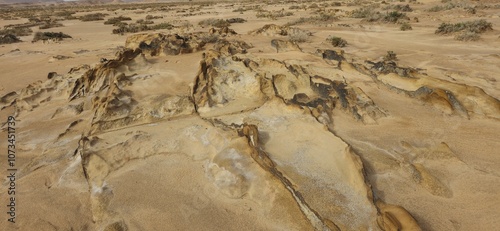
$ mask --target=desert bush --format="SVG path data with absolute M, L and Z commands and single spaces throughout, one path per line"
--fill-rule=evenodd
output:
M 449 23 L 442 23 L 435 32 L 435 34 L 448 34 L 463 31 L 465 31 L 477 33 L 482 33 L 493 29 L 492 24 L 483 19 L 479 20 L 477 20 L 471 21 L 461 22 L 453 24 Z
M 225 20 L 229 23 L 242 23 L 246 22 L 246 20 L 242 18 L 229 18 L 231 19 L 227 19 Z
M 215 43 L 219 40 L 219 36 L 218 34 L 204 33 L 199 36 L 200 40 L 206 43 Z
M 237 9 L 233 10 L 233 12 L 238 12 L 242 13 L 246 11 L 253 10 L 257 10 L 261 9 L 261 6 L 259 5 L 256 5 L 252 6 L 248 6 L 240 7 Z
M 288 40 L 292 42 L 301 43 L 309 41 L 309 37 L 311 36 L 311 33 L 307 31 L 298 29 L 294 30 L 292 30 L 288 35 Z
M 286 23 L 285 26 L 290 26 L 304 24 L 308 23 L 311 24 L 327 23 L 331 23 L 338 20 L 338 18 L 334 13 L 330 13 L 322 12 L 317 16 L 313 16 L 305 18 L 303 17 L 300 18 L 291 22 Z
M 54 15 L 58 17 L 62 17 L 66 18 L 73 17 L 71 16 L 77 12 L 74 11 L 68 11 L 64 10 L 64 11 L 55 12 Z
M 22 27 L 18 28 L 17 27 L 13 28 L 9 28 L 1 30 L 0 31 L 0 35 L 6 35 L 11 34 L 17 36 L 27 36 L 32 34 L 32 29 L 27 27 Z
M 480 35 L 477 33 L 469 31 L 465 31 L 465 32 L 458 34 L 454 37 L 456 40 L 463 41 L 476 41 L 480 39 Z
M 395 23 L 399 21 L 400 20 L 404 19 L 405 20 L 409 20 L 405 13 L 401 13 L 397 11 L 394 11 L 386 13 L 382 19 L 385 22 L 391 23 Z
M 61 40 L 65 38 L 72 38 L 72 37 L 68 35 L 61 32 L 36 32 L 34 37 L 32 41 L 35 42 L 41 40 L 45 40 L 52 39 Z
M 145 19 L 148 20 L 157 19 L 161 19 L 164 17 L 160 16 L 147 15 Z
M 395 10 L 403 12 L 411 12 L 414 10 L 408 5 L 410 4 L 405 4 L 407 5 L 396 5 L 392 8 Z
M 275 20 L 278 18 L 288 16 L 292 16 L 293 14 L 293 12 L 287 12 L 283 10 L 278 10 L 280 11 L 259 11 L 256 15 L 257 18 L 268 18 L 274 20 Z
M 335 47 L 345 47 L 347 45 L 347 41 L 343 39 L 340 37 L 333 36 L 329 36 L 326 40 L 330 43 Z
M 47 29 L 57 27 L 63 27 L 64 25 L 58 22 L 54 21 L 49 21 L 44 24 L 39 26 L 39 29 Z
M 198 23 L 201 27 L 209 27 L 207 26 L 222 28 L 222 27 L 226 27 L 230 26 L 230 23 L 223 19 L 218 19 L 211 18 L 203 20 Z
M 168 29 L 169 29 L 169 30 L 175 27 L 172 24 L 164 22 L 165 23 L 161 23 L 151 26 L 152 31 L 153 30 Z
M 401 24 L 400 29 L 402 31 L 412 30 L 412 28 L 410 24 L 406 22 L 405 22 Z
M 316 3 L 312 3 L 308 8 L 312 9 L 316 8 L 320 8 L 319 7 Z
M 141 24 L 154 24 L 154 22 L 150 20 L 138 19 L 140 20 L 136 20 L 136 23 Z
M 112 33 L 115 34 L 134 33 L 140 32 L 143 31 L 152 30 L 152 28 L 142 24 L 130 24 L 128 25 L 124 25 L 120 26 L 116 29 L 113 29 Z
M 436 12 L 448 10 L 452 10 L 451 9 L 459 7 L 459 5 L 452 3 L 447 3 L 449 4 L 441 5 L 437 5 L 426 10 L 426 11 L 431 12 Z
M 128 25 L 128 23 L 123 22 L 119 22 L 115 24 L 112 26 L 120 27 L 124 27 Z
M 95 13 L 91 14 L 87 14 L 80 17 L 80 20 L 83 21 L 97 21 L 104 20 L 104 17 L 108 14 L 98 13 Z
M 370 8 L 359 8 L 350 12 L 349 14 L 351 18 L 367 18 L 372 17 L 372 16 L 377 13 L 372 9 Z
M 468 14 L 476 14 L 476 9 L 473 7 L 466 7 L 465 10 Z
M 297 5 L 293 5 L 288 8 L 288 9 L 292 10 L 297 9 L 301 9 L 301 7 Z
M 13 43 L 22 42 L 18 37 L 12 34 L 8 34 L 4 35 L 0 35 L 0 44 L 9 44 Z
M 128 21 L 133 20 L 129 17 L 120 16 L 118 17 L 109 18 L 106 22 L 105 20 L 104 24 L 106 25 L 110 24 L 114 25 L 120 22 L 124 21 Z
M 480 34 L 493 29 L 492 24 L 483 19 L 480 20 L 461 22 L 453 24 L 449 23 L 442 23 L 434 33 L 444 35 L 448 34 L 452 34 L 456 33 L 455 38 L 456 40 L 465 41 L 474 41 L 479 40 Z
M 319 16 L 313 17 L 311 18 L 315 21 L 324 22 L 330 22 L 338 20 L 338 17 L 333 13 L 321 12 Z
M 151 30 L 170 29 L 174 28 L 173 24 L 168 23 L 164 22 L 166 23 L 155 24 L 157 25 L 148 26 L 147 24 L 143 24 L 139 23 L 139 24 L 134 23 L 127 25 L 126 23 L 122 24 L 119 25 L 118 28 L 113 29 L 111 33 L 115 34 L 136 33 L 139 32 Z

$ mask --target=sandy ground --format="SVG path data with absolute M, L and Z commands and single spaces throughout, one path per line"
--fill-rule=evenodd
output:
M 399 230 L 496 230 L 499 225 L 500 151 L 500 75 L 500 9 L 495 1 L 484 1 L 490 8 L 477 8 L 476 14 L 469 14 L 461 7 L 439 12 L 426 11 L 443 2 L 427 0 L 416 3 L 389 2 L 393 4 L 409 4 L 414 10 L 408 14 L 413 30 L 401 31 L 398 24 L 369 22 L 347 16 L 350 11 L 371 3 L 342 1 L 340 6 L 318 7 L 337 11 L 335 21 L 307 23 L 293 26 L 313 33 L 297 49 L 288 43 L 285 51 L 278 51 L 270 44 L 273 39 L 288 40 L 287 36 L 260 34 L 253 32 L 268 24 L 284 25 L 300 18 L 318 15 L 317 8 L 293 9 L 288 8 L 314 3 L 277 3 L 265 5 L 250 2 L 168 6 L 170 10 L 140 9 L 94 10 L 109 14 L 105 19 L 121 15 L 137 20 L 149 15 L 163 16 L 154 23 L 169 22 L 187 27 L 144 32 L 163 34 L 209 32 L 197 24 L 204 19 L 244 18 L 247 22 L 230 24 L 237 34 L 224 37 L 230 42 L 243 41 L 251 45 L 245 52 L 224 53 L 213 44 L 178 55 L 136 55 L 112 65 L 100 62 L 101 57 L 111 60 L 126 46 L 134 49 L 144 37 L 140 33 L 125 43 L 131 34 L 119 35 L 111 33 L 113 26 L 99 21 L 83 22 L 76 19 L 62 21 L 64 27 L 33 31 L 59 31 L 73 36 L 58 43 L 31 42 L 33 35 L 19 37 L 25 42 L 0 45 L 0 97 L 16 91 L 15 96 L 0 98 L 0 150 L 3 160 L 7 159 L 8 116 L 16 116 L 16 185 L 16 224 L 9 223 L 5 207 L 1 214 L 0 225 L 8 230 Z M 477 41 L 464 42 L 433 33 L 442 22 L 458 22 L 484 18 L 494 26 Z M 411 77 L 376 71 L 366 61 L 381 61 L 387 51 L 394 51 L 398 57 L 397 66 L 417 68 Z M 294 15 L 274 19 L 256 17 L 256 11 L 233 12 L 237 8 L 258 5 L 269 11 L 282 9 Z M 317 49 L 343 50 L 344 61 L 324 60 Z M 342 37 L 349 45 L 337 49 L 325 40 L 330 35 Z M 2 203 L 8 203 L 9 180 L 5 180 L 0 187 Z M 28 19 L 0 20 L 0 26 L 23 23 Z M 320 83 L 330 85 L 327 96 L 317 89 Z M 7 164 L 2 160 L 0 174 L 8 175 Z M 459 4 L 480 5 L 474 1 L 451 1 Z M 421 95 L 417 89 L 431 89 L 431 94 Z M 48 80 L 48 72 L 58 72 L 58 76 Z M 72 68 L 83 65 L 90 67 L 71 72 Z M 70 56 L 63 60 L 54 59 L 58 55 Z M 87 70 L 95 70 L 94 80 Z

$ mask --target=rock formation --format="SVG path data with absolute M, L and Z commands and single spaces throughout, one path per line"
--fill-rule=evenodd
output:
M 32 185 L 42 188 L 27 196 L 32 199 L 45 198 L 39 205 L 22 205 L 27 217 L 38 217 L 36 221 L 26 221 L 26 227 L 45 227 L 50 224 L 61 229 L 129 230 L 179 229 L 189 223 L 193 229 L 224 229 L 230 226 L 250 230 L 421 230 L 410 213 L 401 206 L 388 204 L 390 197 L 377 194 L 369 174 L 393 162 L 371 161 L 379 154 L 367 155 L 362 145 L 356 151 L 348 141 L 354 140 L 352 135 L 339 136 L 335 131 L 335 126 L 343 126 L 335 120 L 353 120 L 360 124 L 374 125 L 392 115 L 372 97 L 376 91 L 393 92 L 408 102 L 425 102 L 451 115 L 500 119 L 500 102 L 478 88 L 440 80 L 425 75 L 414 69 L 398 67 L 394 62 L 360 64 L 348 61 L 341 50 L 318 50 L 317 55 L 305 53 L 318 62 L 327 62 L 323 66 L 303 65 L 293 61 L 261 57 L 248 51 L 254 47 L 242 41 L 218 40 L 210 50 L 206 50 L 202 33 L 180 34 L 134 34 L 127 38 L 126 48 L 113 59 L 90 66 L 75 67 L 65 74 L 50 73 L 47 81 L 31 84 L 19 92 L 12 92 L 0 98 L 0 111 L 13 110 L 19 122 L 20 139 L 33 141 L 18 146 L 23 156 L 31 161 L 20 169 L 22 180 L 39 182 L 32 173 L 36 171 L 47 179 Z M 435 164 L 445 159 L 452 165 L 463 166 L 462 162 L 444 142 L 430 151 L 402 142 L 408 155 L 394 161 L 401 171 L 411 176 L 414 184 L 437 197 L 452 199 L 453 191 L 442 179 Z M 155 56 L 166 55 L 184 55 L 204 50 L 196 75 L 179 77 L 165 69 Z M 270 44 L 280 53 L 289 51 L 302 52 L 296 44 L 275 38 Z M 254 33 L 287 34 L 287 29 L 269 25 Z M 65 218 L 54 224 L 47 221 L 52 219 L 41 207 L 55 210 L 58 216 Z M 52 205 L 49 191 L 59 190 L 65 196 Z M 55 208 L 62 205 L 74 207 L 73 214 L 64 214 Z M 209 33 L 231 34 L 232 30 L 222 28 Z M 40 118 L 52 125 L 49 132 L 40 122 Z M 377 87 L 363 88 L 367 82 Z M 136 194 L 126 193 L 132 190 L 140 192 Z M 147 207 L 134 206 L 139 203 Z

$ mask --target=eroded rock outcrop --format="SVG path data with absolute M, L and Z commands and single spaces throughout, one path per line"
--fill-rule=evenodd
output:
M 167 34 L 157 33 L 151 34 L 147 34 L 140 34 L 132 35 L 128 37 L 126 42 L 125 47 L 132 49 L 136 49 L 138 48 L 142 50 L 144 54 L 147 54 L 152 56 L 165 55 L 176 55 L 189 53 L 196 52 L 202 50 L 207 42 L 203 40 L 202 36 L 206 33 L 193 33 L 181 35 L 179 34 Z
M 277 51 L 277 53 L 283 52 L 294 51 L 302 51 L 300 47 L 299 47 L 297 43 L 290 41 L 277 39 L 273 39 L 271 42 L 271 46 L 275 48 Z
M 13 110 L 19 118 L 23 139 L 38 138 L 20 146 L 29 162 L 20 172 L 23 177 L 36 172 L 50 172 L 57 177 L 47 177 L 45 186 L 51 190 L 59 190 L 68 196 L 68 205 L 86 208 L 74 213 L 74 217 L 83 217 L 78 226 L 97 229 L 144 229 L 135 217 L 148 220 L 160 213 L 174 223 L 152 220 L 152 229 L 175 229 L 200 224 L 205 228 L 214 230 L 233 225 L 247 229 L 267 230 L 273 228 L 308 230 L 421 230 L 413 217 L 404 207 L 384 203 L 381 195 L 375 195 L 367 176 L 366 166 L 354 148 L 334 132 L 334 115 L 339 113 L 360 124 L 374 124 L 391 115 L 372 99 L 375 90 L 364 85 L 384 86 L 404 94 L 410 100 L 416 99 L 440 107 L 443 111 L 462 114 L 469 119 L 471 115 L 483 115 L 490 118 L 498 118 L 500 110 L 498 101 L 478 88 L 435 79 L 409 69 L 401 68 L 394 63 L 374 63 L 375 69 L 357 66 L 345 58 L 342 51 L 318 50 L 320 57 L 309 55 L 312 60 L 336 65 L 324 65 L 325 71 L 317 71 L 315 65 L 255 56 L 249 52 L 253 46 L 241 41 L 219 40 L 203 54 L 196 74 L 180 76 L 150 60 L 160 55 L 175 55 L 204 50 L 203 34 L 176 35 L 156 34 L 131 35 L 127 40 L 127 49 L 119 52 L 115 58 L 90 66 L 74 67 L 66 74 L 52 73 L 46 81 L 32 84 L 18 92 L 12 92 L 0 98 L 0 110 Z M 439 165 L 443 160 L 459 169 L 468 168 L 444 142 L 434 149 L 422 149 L 406 144 L 405 156 L 395 161 L 398 171 L 411 177 L 410 182 L 434 197 L 453 199 L 454 191 L 441 177 L 444 171 L 454 172 L 449 168 Z M 278 52 L 300 51 L 298 45 L 282 40 L 272 40 Z M 36 114 L 55 126 L 48 130 L 31 116 Z M 269 26 L 268 30 L 273 30 L 282 35 L 285 29 Z M 131 211 L 136 204 L 149 207 Z M 256 227 L 254 219 L 265 220 Z M 132 190 L 143 191 L 133 195 Z M 171 212 L 178 207 L 181 211 Z
M 375 104 L 360 88 L 352 87 L 341 81 L 335 81 L 319 76 L 310 76 L 305 68 L 274 60 L 254 60 L 240 57 L 236 58 L 225 55 L 220 52 L 210 51 L 201 62 L 199 74 L 193 89 L 193 96 L 199 112 L 207 112 L 218 107 L 233 108 L 229 105 L 234 105 L 234 111 L 251 109 L 262 104 L 266 98 L 277 97 L 283 99 L 285 103 L 298 105 L 312 109 L 315 117 L 328 124 L 332 111 L 336 108 L 349 112 L 355 118 L 366 123 L 374 123 L 377 119 L 386 115 L 384 111 L 378 108 Z M 246 107 L 239 102 L 247 102 Z

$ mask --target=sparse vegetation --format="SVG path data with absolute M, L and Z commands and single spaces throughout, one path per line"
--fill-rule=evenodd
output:
M 435 32 L 437 34 L 448 34 L 456 32 L 465 31 L 467 31 L 477 33 L 482 33 L 492 29 L 492 24 L 483 19 L 480 20 L 470 21 L 455 23 L 456 24 L 446 23 L 442 23 Z
M 39 26 L 39 29 L 47 29 L 57 27 L 61 27 L 65 26 L 63 24 L 56 21 L 46 21 L 44 24 Z
M 153 24 L 155 23 L 151 20 L 138 19 L 140 20 L 136 20 L 136 23 L 141 24 L 146 24 L 144 25 Z
M 267 11 L 261 10 L 263 11 L 259 11 L 256 15 L 257 18 L 268 18 L 274 20 L 275 20 L 278 18 L 288 16 L 292 16 L 293 14 L 293 12 L 288 12 L 283 10 L 275 11 Z
M 299 29 L 294 29 L 296 30 L 291 30 L 291 31 L 288 35 L 288 40 L 292 42 L 301 43 L 309 41 L 309 37 L 311 36 L 311 33 L 307 31 Z
M 218 19 L 211 18 L 203 20 L 198 23 L 201 27 L 215 27 L 219 28 L 231 26 L 229 25 L 231 24 L 227 21 L 223 19 Z
M 108 15 L 107 14 L 99 13 L 94 13 L 92 14 L 88 14 L 84 15 L 79 18 L 82 21 L 97 21 L 104 20 L 104 17 Z
M 290 10 L 295 10 L 293 9 L 297 10 L 295 9 L 301 9 L 303 8 L 297 5 L 294 5 L 289 7 Z
M 312 3 L 308 8 L 311 9 L 315 9 L 320 7 L 316 4 L 316 3 Z
M 456 2 L 456 3 L 449 1 L 442 1 L 442 3 L 446 3 L 447 4 L 437 5 L 432 7 L 426 10 L 426 11 L 431 12 L 437 12 L 449 10 L 456 8 L 462 8 L 468 11 L 468 9 L 472 9 L 472 10 L 475 15 L 475 7 L 476 6 L 472 7 L 467 3 L 463 1 L 461 2 Z
M 46 40 L 53 39 L 57 41 L 60 41 L 64 39 L 65 38 L 72 38 L 72 37 L 68 35 L 61 32 L 36 32 L 34 37 L 32 41 L 35 42 L 39 41 L 40 40 Z
M 229 18 L 231 19 L 227 19 L 225 20 L 229 23 L 242 23 L 246 22 L 246 20 L 242 18 Z
M 411 5 L 407 4 L 405 5 L 389 5 L 385 7 L 381 8 L 384 10 L 394 10 L 404 12 L 411 12 L 414 10 L 409 6 Z
M 145 18 L 146 20 L 161 19 L 164 17 L 160 16 L 147 15 Z
M 206 43 L 217 43 L 215 42 L 219 41 L 219 36 L 218 34 L 204 33 L 198 36 L 200 37 L 198 38 L 202 39 L 200 40 Z
M 32 34 L 33 33 L 32 29 L 31 29 L 27 27 L 18 27 L 10 28 L 8 27 L 0 31 L 0 35 L 8 35 L 10 34 L 16 36 L 27 36 Z
M 8 34 L 4 35 L 0 35 L 0 44 L 9 44 L 13 43 L 22 42 L 18 37 L 12 34 Z
M 435 32 L 435 34 L 439 34 L 443 35 L 452 34 L 460 32 L 462 33 L 456 35 L 455 38 L 456 40 L 465 41 L 475 41 L 480 38 L 480 34 L 493 29 L 492 24 L 483 19 L 479 20 L 470 21 L 455 23 L 456 24 L 448 23 L 442 23 Z
M 379 13 L 381 12 L 375 11 L 371 8 L 365 7 L 367 8 L 361 8 L 354 10 L 349 13 L 350 17 L 355 18 L 362 18 L 369 22 L 377 22 L 379 21 L 387 23 L 401 23 L 401 21 L 406 20 L 404 21 L 410 20 L 408 16 L 404 13 L 400 12 L 396 10 L 388 12 L 384 14 Z
M 414 10 L 408 5 L 410 4 L 405 4 L 407 5 L 396 5 L 392 8 L 395 10 L 403 12 L 411 12 Z
M 409 20 L 405 13 L 402 13 L 397 11 L 393 11 L 385 14 L 382 20 L 382 21 L 390 23 L 396 23 L 400 21 L 401 20 Z
M 150 27 L 152 31 L 153 30 L 167 29 L 171 30 L 170 29 L 174 28 L 174 26 L 172 24 L 164 22 L 165 23 L 160 23 L 152 26 Z
M 347 45 L 347 41 L 343 39 L 340 37 L 333 36 L 329 36 L 326 40 L 330 43 L 333 45 L 331 46 L 338 47 L 345 47 Z
M 463 41 L 476 41 L 480 39 L 480 35 L 478 33 L 467 31 L 464 32 L 459 34 L 458 34 L 454 37 L 456 40 Z
M 122 24 L 118 26 L 118 28 L 112 30 L 112 34 L 116 34 L 135 33 L 143 31 L 154 30 L 167 29 L 171 29 L 175 27 L 172 24 L 168 23 L 162 23 L 150 26 L 146 24 L 132 24 L 126 25 L 128 24 Z
M 252 5 L 254 6 L 248 6 L 240 7 L 237 9 L 233 10 L 233 12 L 239 12 L 241 13 L 252 10 L 257 10 L 261 9 L 261 6 L 257 5 Z
M 412 30 L 412 27 L 409 23 L 405 22 L 401 24 L 400 29 L 402 31 Z
M 109 19 L 103 23 L 106 25 L 111 24 L 111 25 L 115 25 L 123 21 L 128 21 L 133 20 L 129 17 L 120 16 L 118 17 L 109 18 Z
M 291 22 L 285 24 L 285 26 L 291 26 L 296 25 L 309 23 L 310 24 L 330 23 L 331 23 L 338 20 L 338 19 L 333 12 L 331 13 L 321 12 L 320 15 L 316 16 L 312 16 L 307 18 L 302 17 L 297 20 L 295 20 Z
M 374 16 L 375 14 L 379 14 L 380 13 L 376 12 L 371 8 L 359 8 L 354 10 L 349 13 L 350 17 L 355 18 L 370 18 Z

